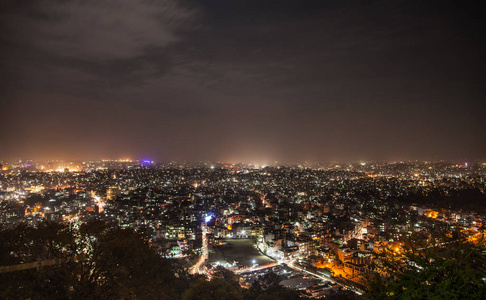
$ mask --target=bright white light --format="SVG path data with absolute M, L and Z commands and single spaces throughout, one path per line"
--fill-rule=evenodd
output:
M 212 215 L 209 215 L 205 217 L 205 222 L 207 223 L 212 219 Z

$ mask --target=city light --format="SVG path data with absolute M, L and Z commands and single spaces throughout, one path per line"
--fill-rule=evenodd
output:
M 457 227 L 466 235 L 465 242 L 478 243 L 484 235 L 485 215 L 445 206 L 431 206 L 426 202 L 397 204 L 394 197 L 415 193 L 426 195 L 434 191 L 441 191 L 442 201 L 447 201 L 448 194 L 460 193 L 485 184 L 483 176 L 470 176 L 471 172 L 486 167 L 481 164 L 469 169 L 457 167 L 453 164 L 411 163 L 409 168 L 382 163 L 347 163 L 340 166 L 305 168 L 298 166 L 279 168 L 256 169 L 254 165 L 231 165 L 218 169 L 181 164 L 159 165 L 149 168 L 142 165 L 143 161 L 101 161 L 85 163 L 79 172 L 63 172 L 77 165 L 66 162 L 34 164 L 26 172 L 24 163 L 9 168 L 9 175 L 0 179 L 1 197 L 5 204 L 0 221 L 7 225 L 23 222 L 35 226 L 48 220 L 78 226 L 92 220 L 104 220 L 123 228 L 131 228 L 145 232 L 154 245 L 164 240 L 168 247 L 159 249 L 160 255 L 169 259 L 192 259 L 189 273 L 211 275 L 216 265 L 227 268 L 240 276 L 242 286 L 249 287 L 255 278 L 245 273 L 263 272 L 282 265 L 281 276 L 301 276 L 300 280 L 330 281 L 356 293 L 362 293 L 360 288 L 366 284 L 366 278 L 384 255 L 400 260 L 407 256 L 410 247 L 405 243 L 417 233 L 427 247 L 450 247 L 450 242 L 432 242 L 432 234 L 439 228 L 448 228 L 447 237 L 451 239 Z M 53 167 L 59 167 L 63 173 L 48 172 Z M 31 199 L 49 199 L 44 202 Z
M 486 228 L 485 41 L 482 1 L 275 1 L 255 0 L 197 1 L 109 0 L 83 1 L 49 0 L 23 1 L 7 0 L 1 7 L 0 51 L 1 83 L 0 116 L 0 299 L 9 299 L 243 299 L 486 299 Z

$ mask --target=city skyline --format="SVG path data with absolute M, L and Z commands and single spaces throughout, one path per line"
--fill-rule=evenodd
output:
M 66 160 L 131 159 L 147 158 L 159 161 L 218 161 L 271 163 L 275 161 L 361 161 L 444 160 L 469 161 L 485 159 L 486 150 L 484 112 L 484 24 L 478 5 L 443 1 L 367 1 L 213 1 L 66 1 L 42 0 L 38 1 L 5 1 L 1 4 L 0 23 L 0 98 L 0 159 Z
M 159 160 L 143 158 L 143 159 L 125 157 L 121 158 L 85 159 L 66 160 L 62 159 L 42 160 L 25 159 L 19 158 L 7 160 L 0 160 L 0 167 L 4 170 L 20 169 L 24 168 L 31 171 L 50 172 L 78 172 L 84 169 L 91 164 L 115 164 L 135 165 L 146 167 L 193 168 L 207 168 L 211 169 L 220 168 L 234 168 L 247 167 L 256 169 L 288 167 L 294 167 L 310 169 L 326 169 L 341 168 L 368 167 L 376 165 L 402 166 L 419 164 L 432 166 L 443 165 L 448 165 L 466 169 L 475 169 L 482 166 L 486 166 L 486 160 L 399 160 L 395 161 L 389 160 L 345 160 L 323 161 L 273 161 L 269 160 L 255 161 L 240 161 L 236 160 L 232 161 L 188 160 Z M 108 166 L 101 169 L 109 168 Z
M 237 296 L 217 299 L 259 299 L 260 294 L 273 293 L 270 299 L 321 299 L 332 296 L 348 299 L 373 299 L 388 295 L 390 290 L 406 299 L 421 290 L 430 295 L 452 295 L 456 298 L 483 299 L 486 291 L 485 274 L 486 194 L 486 163 L 457 164 L 451 163 L 363 163 L 312 167 L 290 166 L 261 168 L 249 165 L 214 164 L 161 164 L 151 161 L 110 160 L 77 164 L 15 163 L 2 165 L 0 169 L 0 238 L 4 243 L 0 262 L 1 294 L 4 298 L 61 295 L 65 298 L 84 299 L 97 295 L 116 294 L 125 299 L 127 285 L 131 295 L 144 300 L 148 290 L 162 296 L 171 292 L 167 284 L 178 288 L 171 299 L 212 299 L 221 275 Z M 272 277 L 274 287 L 259 288 Z M 196 284 L 209 285 L 207 289 L 196 288 Z M 171 279 L 170 274 L 188 274 Z M 374 288 L 374 281 L 386 290 Z M 391 262 L 398 264 L 390 269 Z

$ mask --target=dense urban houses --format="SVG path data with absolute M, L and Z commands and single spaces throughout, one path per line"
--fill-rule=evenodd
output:
M 440 162 L 382 162 L 310 165 L 259 166 L 244 164 L 203 163 L 191 164 L 160 164 L 153 161 L 117 161 L 65 162 L 3 162 L 0 175 L 1 225 L 5 230 L 23 224 L 35 227 L 44 222 L 54 222 L 76 226 L 100 219 L 114 227 L 129 228 L 142 233 L 162 257 L 183 262 L 191 273 L 210 275 L 220 266 L 238 274 L 241 287 L 248 287 L 271 270 L 279 275 L 281 285 L 299 291 L 303 296 L 314 297 L 352 291 L 360 295 L 366 289 L 370 276 L 380 270 L 386 256 L 398 255 L 417 245 L 432 245 L 444 237 L 452 244 L 457 234 L 467 239 L 481 239 L 485 229 L 485 188 L 486 164 L 479 162 L 464 164 Z

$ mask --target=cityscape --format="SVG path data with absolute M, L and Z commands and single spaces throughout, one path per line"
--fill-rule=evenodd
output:
M 424 0 L 0 0 L 0 299 L 257 300 L 486 299 L 486 56 L 485 13 L 480 1 Z
M 103 221 L 111 227 L 128 228 L 141 232 L 162 258 L 179 261 L 190 274 L 210 277 L 222 267 L 236 274 L 239 285 L 247 290 L 256 281 L 269 272 L 277 274 L 280 285 L 297 292 L 300 297 L 315 298 L 330 296 L 354 297 L 362 295 L 367 290 L 371 274 L 388 272 L 383 264 L 384 255 L 401 255 L 419 245 L 439 248 L 453 246 L 462 239 L 472 243 L 483 243 L 486 230 L 486 162 L 377 162 L 271 165 L 216 163 L 161 163 L 151 160 L 122 159 L 84 162 L 50 161 L 45 162 L 25 161 L 3 162 L 1 167 L 0 190 L 1 207 L 0 220 L 3 231 L 23 224 L 35 227 L 42 223 L 53 222 L 79 228 L 84 223 Z M 28 259 L 22 264 L 1 267 L 1 273 L 21 271 L 29 266 Z M 91 255 L 87 249 L 78 249 L 77 255 Z M 34 263 L 30 268 L 40 267 Z

